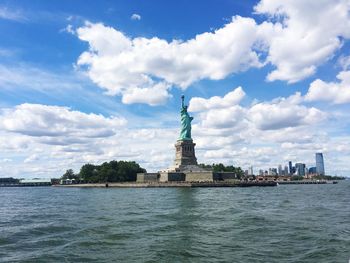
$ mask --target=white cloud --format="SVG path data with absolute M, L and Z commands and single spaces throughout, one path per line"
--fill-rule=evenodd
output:
M 258 138 L 262 140 L 263 141 L 265 141 L 273 143 L 292 143 L 301 144 L 312 143 L 314 140 L 316 136 L 314 132 L 310 132 L 310 131 L 309 127 L 313 125 L 313 124 L 295 127 L 290 127 L 284 128 L 277 130 L 263 130 Z M 320 135 L 322 133 L 318 130 L 317 131 L 318 135 L 317 135 L 319 139 L 325 137 Z
M 338 60 L 338 64 L 342 67 L 343 71 L 347 71 L 346 70 L 350 69 L 350 56 L 345 56 L 341 55 Z
M 40 159 L 38 155 L 37 154 L 33 154 L 29 156 L 24 160 L 24 163 L 29 163 L 37 161 Z
M 71 34 L 75 34 L 75 32 L 72 25 L 70 24 L 69 23 L 63 31 L 65 31 Z
M 261 0 L 254 9 L 259 14 L 265 14 L 277 20 L 276 25 L 280 24 L 282 27 L 274 27 L 274 31 L 272 35 L 266 36 L 267 44 L 269 48 L 267 61 L 277 68 L 267 76 L 268 81 L 280 80 L 284 80 L 290 83 L 296 82 L 314 74 L 318 66 L 331 58 L 336 50 L 340 48 L 342 44 L 341 37 L 348 39 L 350 36 L 350 19 L 349 15 L 350 6 L 348 0 L 297 1 L 293 0 L 278 1 L 276 0 Z
M 130 89 L 155 89 L 161 83 L 160 87 L 175 85 L 185 89 L 194 82 L 204 78 L 215 79 L 222 79 L 232 73 L 241 71 L 251 67 L 261 67 L 257 53 L 251 49 L 255 43 L 256 25 L 254 19 L 238 17 L 233 18 L 231 23 L 212 33 L 203 33 L 187 41 L 174 40 L 170 42 L 155 37 L 150 39 L 141 37 L 132 39 L 116 29 L 99 24 L 88 23 L 83 27 L 77 29 L 77 35 L 81 40 L 89 42 L 90 50 L 83 53 L 79 58 L 77 64 L 82 67 L 86 66 L 88 76 L 99 86 L 107 90 L 110 95 L 124 95 L 130 93 Z M 163 102 L 169 96 L 165 95 L 159 103 Z M 164 87 L 161 93 L 165 93 Z
M 132 19 L 130 20 L 141 20 L 141 16 L 139 14 L 133 13 L 135 14 L 132 14 L 130 18 Z
M 244 98 L 245 94 L 245 93 L 241 87 L 238 87 L 221 98 L 222 97 L 216 96 L 212 97 L 209 99 L 205 99 L 197 97 L 192 97 L 190 103 L 189 107 L 189 111 L 195 112 L 200 111 L 211 109 L 215 109 L 225 108 L 236 105 Z
M 245 109 L 239 106 L 232 106 L 224 109 L 213 109 L 201 114 L 200 116 L 201 120 L 201 124 L 203 127 L 218 128 L 225 128 L 234 126 L 239 125 L 242 121 L 244 117 L 245 113 L 246 115 Z
M 27 20 L 27 19 L 23 14 L 23 13 L 18 10 L 14 11 L 16 10 L 7 9 L 9 8 L 2 6 L 0 6 L 0 19 L 3 19 L 17 21 L 19 22 Z
M 267 20 L 258 25 L 254 19 L 235 16 L 223 27 L 212 32 L 205 32 L 185 41 L 175 39 L 170 42 L 156 37 L 150 38 L 138 37 L 134 38 L 128 37 L 125 33 L 99 23 L 94 24 L 89 22 L 75 31 L 80 39 L 89 43 L 89 50 L 81 54 L 77 62 L 86 72 L 92 81 L 112 95 L 117 95 L 130 97 L 130 94 L 139 93 L 164 87 L 176 86 L 185 89 L 194 82 L 204 79 L 221 80 L 232 74 L 254 67 L 261 67 L 269 63 L 276 68 L 266 76 L 269 81 L 282 80 L 292 83 L 299 81 L 314 74 L 318 66 L 330 59 L 342 45 L 343 40 L 350 38 L 349 28 L 350 24 L 349 12 L 350 6 L 347 0 L 298 1 L 292 0 L 281 1 L 271 0 L 262 0 L 255 6 L 255 13 L 267 16 Z M 138 102 L 142 103 L 163 104 L 168 97 L 168 89 L 160 88 L 161 97 L 154 99 L 138 97 L 137 99 L 122 99 L 128 103 Z M 155 96 L 159 94 L 152 92 Z
M 314 124 L 322 121 L 326 119 L 327 115 L 321 111 L 313 107 L 309 108 L 300 104 L 303 100 L 301 94 L 297 93 L 287 98 L 277 98 L 269 102 L 256 103 L 249 107 L 245 108 L 236 104 L 241 101 L 245 94 L 242 88 L 240 87 L 222 97 L 215 96 L 208 99 L 200 98 L 191 98 L 189 110 L 191 110 L 199 112 L 200 124 L 203 128 L 213 128 L 244 127 L 243 125 L 253 126 L 261 130 L 274 130 L 291 127 Z
M 326 114 L 319 110 L 313 107 L 309 108 L 305 106 L 297 104 L 300 102 L 300 94 L 297 94 L 288 98 L 282 98 L 278 100 L 271 102 L 265 102 L 256 104 L 252 106 L 249 110 L 248 117 L 253 124 L 259 129 L 264 130 L 273 130 L 285 128 L 290 127 L 296 127 L 302 125 L 309 125 L 317 123 L 322 121 L 326 119 Z
M 65 140 L 69 140 L 72 136 L 76 140 L 87 138 L 95 138 L 113 136 L 116 132 L 116 130 L 126 124 L 126 119 L 116 117 L 106 118 L 101 115 L 97 115 L 92 113 L 88 114 L 76 111 L 73 111 L 66 107 L 39 105 L 41 104 L 22 104 L 13 109 L 4 110 L 0 116 L 0 128 L 6 131 L 36 137 L 61 137 Z
M 342 71 L 336 76 L 341 82 L 330 82 L 328 83 L 318 79 L 312 82 L 306 95 L 305 96 L 305 101 L 328 101 L 335 104 L 339 104 L 350 103 L 350 71 Z
M 6 163 L 11 162 L 14 160 L 7 158 L 2 158 L 4 159 L 0 159 L 0 163 Z
M 4 130 L 0 129 L 0 147 L 2 151 L 2 153 L 9 152 L 21 152 L 27 149 L 28 149 L 29 146 L 31 142 L 31 139 L 27 137 L 21 136 L 21 134 L 11 134 L 11 136 L 10 137 L 8 133 L 2 133 L 3 131 Z
M 171 96 L 168 92 L 169 85 L 161 82 L 157 84 L 156 83 L 153 87 L 147 88 L 136 88 L 138 87 L 131 88 L 124 93 L 122 100 L 122 102 L 126 104 L 141 103 L 146 103 L 152 106 L 163 104 L 167 101 L 167 99 L 171 97 Z

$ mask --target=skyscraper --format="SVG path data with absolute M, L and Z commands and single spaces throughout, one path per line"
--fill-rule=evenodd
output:
M 316 167 L 310 167 L 309 170 L 309 174 L 316 174 Z
M 305 166 L 306 168 L 305 164 L 301 163 L 296 163 L 295 166 L 296 171 L 298 176 L 305 176 Z
M 323 154 L 321 153 L 317 153 L 315 154 L 316 162 L 316 173 L 320 175 L 325 175 L 324 163 Z
M 281 176 L 282 174 L 282 165 L 279 165 L 278 168 L 278 175 Z
M 289 174 L 291 174 L 292 176 L 293 172 L 293 168 L 292 163 L 293 162 L 289 161 Z
M 253 166 L 250 166 L 248 169 L 248 175 L 254 175 Z

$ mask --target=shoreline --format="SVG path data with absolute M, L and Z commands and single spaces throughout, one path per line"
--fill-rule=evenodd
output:
M 91 188 L 150 188 L 183 187 L 187 188 L 210 187 L 251 187 L 256 186 L 260 187 L 277 186 L 277 182 L 268 182 L 163 182 L 141 183 L 132 182 L 114 183 L 103 183 L 81 184 L 57 185 L 52 186 L 59 187 L 68 187 Z
M 210 187 L 271 187 L 281 185 L 289 185 L 322 184 L 336 184 L 339 182 L 335 180 L 325 180 L 321 181 L 260 181 L 240 182 L 242 181 L 234 182 L 175 182 L 157 182 L 141 183 L 133 182 L 111 183 L 94 183 L 80 184 L 58 185 L 51 185 L 57 187 L 67 187 L 90 188 L 158 188 L 181 187 L 187 188 Z
M 93 188 L 109 188 L 107 187 L 116 188 L 154 188 L 177 187 L 197 188 L 200 187 L 261 187 L 283 185 L 294 185 L 317 184 L 337 184 L 339 180 L 330 180 L 308 181 L 301 181 L 242 181 L 226 182 L 219 181 L 209 182 L 189 182 L 183 181 L 161 182 L 148 182 L 144 183 L 136 182 L 132 182 L 94 183 L 72 184 L 0 184 L 0 188 L 3 187 L 43 187 L 47 186 L 62 187 Z

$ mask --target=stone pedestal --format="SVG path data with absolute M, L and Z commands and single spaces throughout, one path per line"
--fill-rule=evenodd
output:
M 179 168 L 183 166 L 192 165 L 197 165 L 197 160 L 195 156 L 195 142 L 194 144 L 192 140 L 185 140 L 181 141 L 177 141 L 175 145 L 176 150 L 175 157 L 175 162 L 174 164 L 175 168 Z
M 210 172 L 211 171 L 200 167 L 197 163 L 197 159 L 195 155 L 195 146 L 196 144 L 191 140 L 179 140 L 175 145 L 175 158 L 174 165 L 166 171 L 169 172 L 181 172 L 186 174 L 191 173 L 193 173 Z
M 210 170 L 198 166 L 197 159 L 195 155 L 195 143 L 191 140 L 179 140 L 175 145 L 175 160 L 173 166 L 163 171 L 159 171 L 160 177 L 159 182 L 179 181 L 194 182 L 210 182 L 214 180 L 213 172 Z

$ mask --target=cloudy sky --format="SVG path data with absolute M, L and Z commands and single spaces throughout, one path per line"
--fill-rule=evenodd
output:
M 180 95 L 185 94 L 190 113 L 194 118 L 192 135 L 195 142 L 197 158 L 200 163 L 222 163 L 247 168 L 252 165 L 255 171 L 285 165 L 288 161 L 303 162 L 309 167 L 315 166 L 315 151 L 324 153 L 327 174 L 350 176 L 350 0 L 284 0 L 238 1 L 228 0 L 164 1 L 160 0 L 102 1 L 34 1 L 2 0 L 0 6 L 0 177 L 12 176 L 21 178 L 46 177 L 60 177 L 69 167 L 77 171 L 85 163 L 99 163 L 112 160 L 135 160 L 150 172 L 169 167 L 174 160 L 174 144 L 179 134 Z

